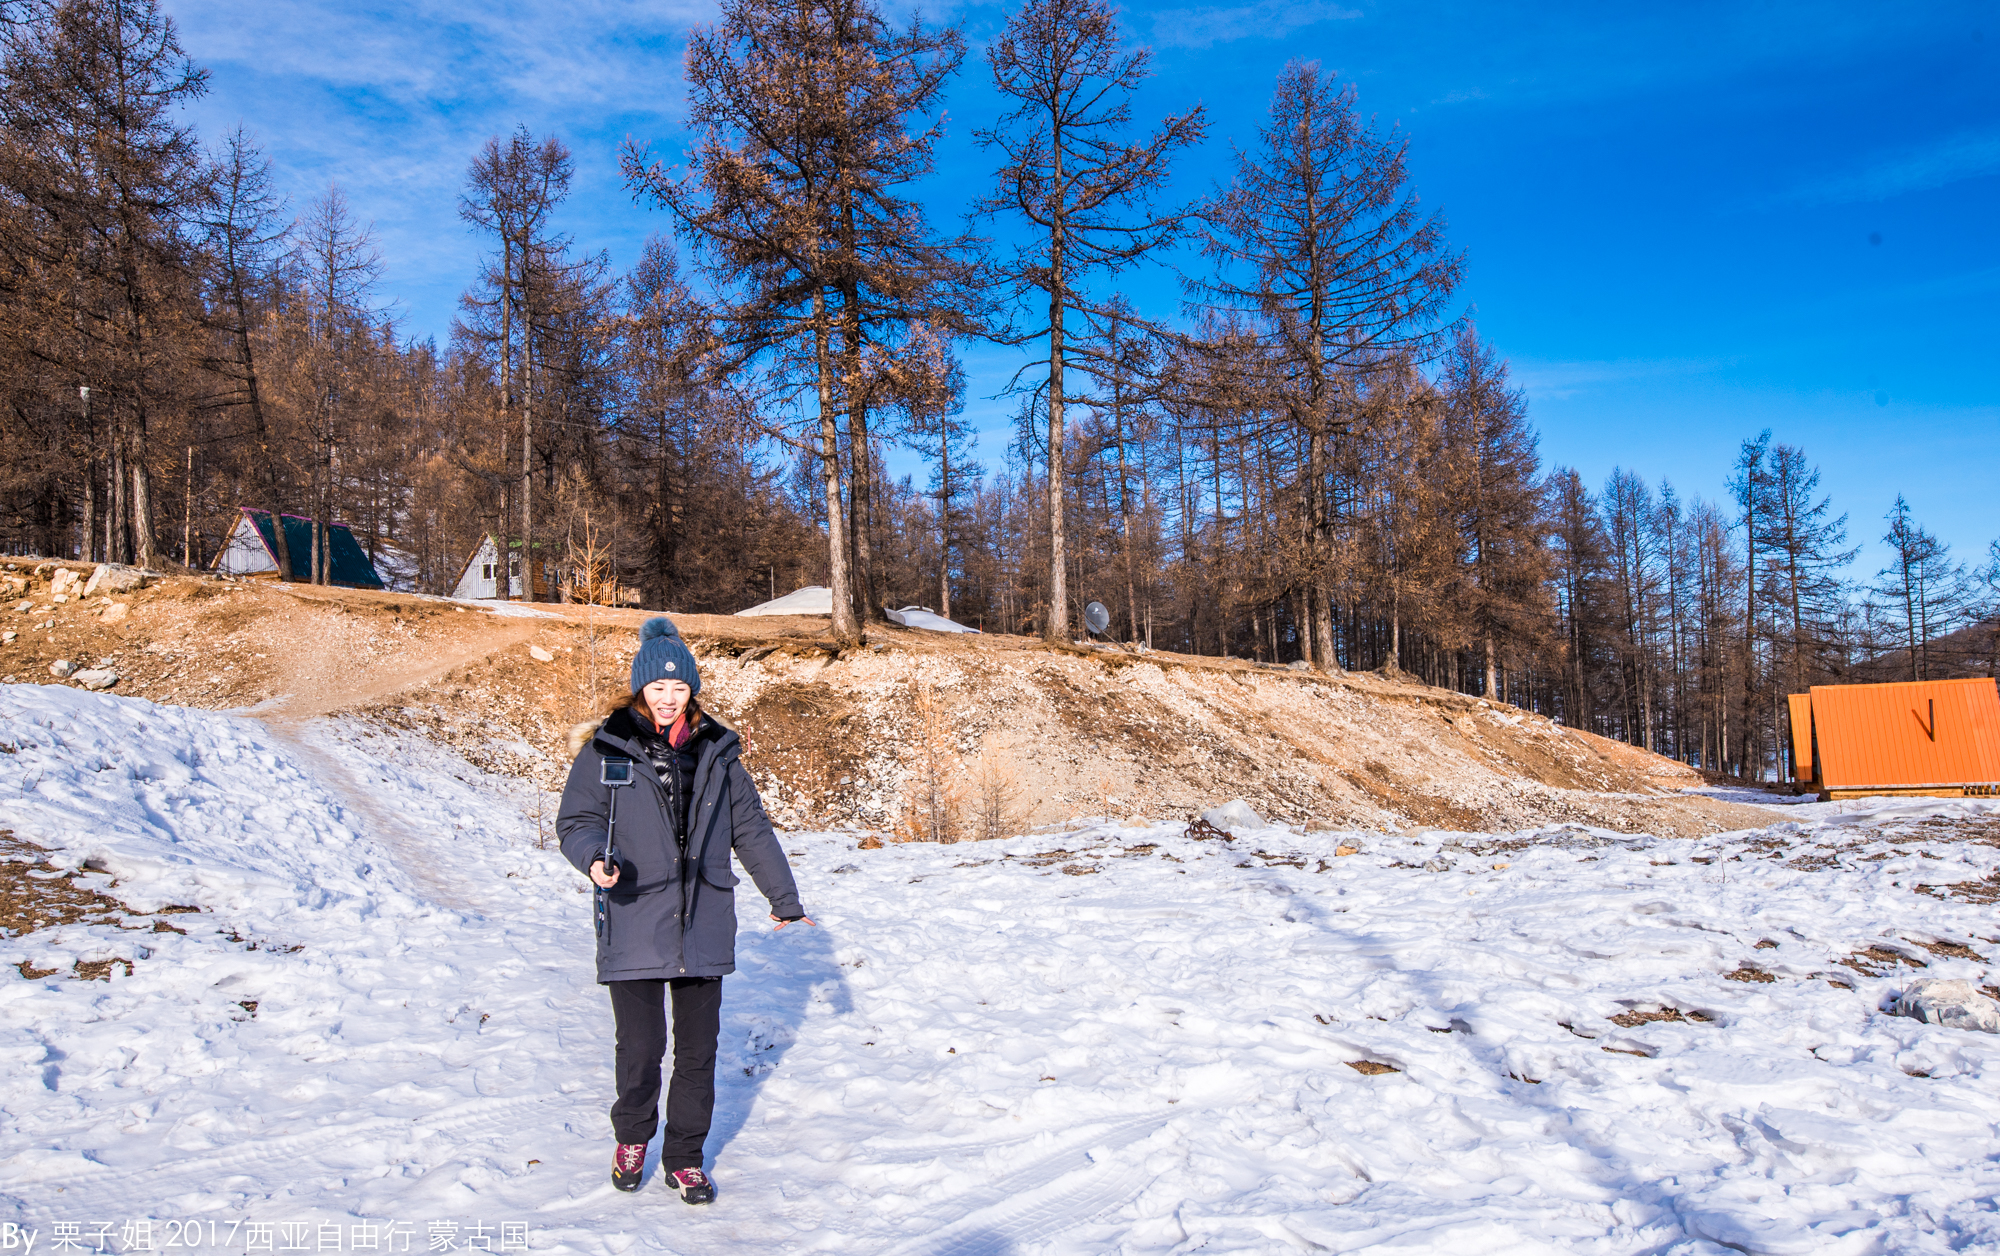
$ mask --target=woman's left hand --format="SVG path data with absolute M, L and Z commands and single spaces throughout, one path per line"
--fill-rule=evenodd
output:
M 815 922 L 808 917 L 802 916 L 790 921 L 772 914 L 769 918 L 775 922 L 774 932 L 783 930 L 789 923 L 801 923 L 817 927 Z

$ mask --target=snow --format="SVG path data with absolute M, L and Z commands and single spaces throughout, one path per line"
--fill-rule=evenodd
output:
M 738 975 L 728 980 L 711 1159 L 721 1196 L 707 1209 L 687 1209 L 652 1179 L 633 1197 L 609 1187 L 610 1021 L 589 965 L 589 902 L 581 878 L 535 840 L 550 800 L 416 738 L 353 722 L 320 724 L 294 739 L 252 720 L 49 686 L 7 686 L 0 702 L 0 823 L 144 912 L 179 903 L 204 911 L 124 923 L 69 926 L 0 941 L 0 961 L 46 968 L 117 955 L 135 967 L 110 981 L 0 977 L 0 1217 L 36 1230 L 48 1252 L 57 1226 L 153 1219 L 152 1240 L 197 1222 L 200 1248 L 245 1251 L 254 1224 L 323 1241 L 321 1226 L 405 1225 L 411 1250 L 466 1250 L 479 1238 L 562 1252 L 1097 1253 L 1285 1252 L 1920 1253 L 1999 1248 L 2000 1039 L 1888 1014 L 1915 967 L 1861 972 L 1837 962 L 1871 945 L 1928 962 L 1921 976 L 1993 984 L 1991 965 L 1933 955 L 1920 942 L 1987 946 L 1992 910 L 1914 892 L 1995 873 L 1991 802 L 1927 800 L 1793 806 L 1766 830 L 1661 842 L 1572 825 L 1512 835 L 1368 834 L 1361 854 L 1335 854 L 1354 835 L 1265 828 L 1224 843 L 1112 820 L 1000 842 L 855 850 L 855 833 L 786 834 L 815 927 L 773 932 L 745 882 Z M 1665 1008 L 1710 1018 L 1619 1026 L 1611 1015 Z M 1747 963 L 1775 980 L 1727 980 Z
M 939 632 L 968 634 L 978 634 L 980 630 L 953 621 L 926 608 L 911 606 L 900 611 L 889 609 L 884 612 L 890 620 L 905 627 Z
M 806 586 L 786 595 L 734 613 L 739 616 L 808 615 L 831 615 L 831 590 L 824 586 Z

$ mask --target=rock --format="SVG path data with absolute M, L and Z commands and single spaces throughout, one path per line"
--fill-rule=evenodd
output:
M 83 589 L 84 597 L 92 596 L 99 593 L 114 594 L 129 592 L 143 588 L 147 582 L 147 574 L 139 569 L 122 565 L 105 563 L 98 566 Z
M 1932 1025 L 1991 1033 L 2000 1033 L 2000 1003 L 1981 993 L 1970 981 L 1953 979 L 1921 979 L 1911 983 L 1894 1001 L 1891 1008 L 1892 1014 L 1909 1017 Z
M 832 874 L 846 874 L 859 872 L 860 868 L 856 865 L 849 863 L 832 869 Z
M 538 645 L 530 645 L 529 654 L 534 660 L 545 663 L 553 661 L 553 654 Z
M 68 678 L 77 670 L 76 665 L 67 659 L 58 659 L 50 665 L 49 672 L 60 678 Z
M 108 623 L 120 622 L 129 616 L 129 604 L 122 602 L 113 602 L 102 614 L 102 621 Z
M 1309 670 L 1310 665 L 1306 660 L 1295 660 L 1286 665 L 1289 670 L 1300 671 L 1304 671 Z
M 11 643 L 18 638 L 18 633 L 10 630 L 0 634 L 0 643 Z
M 89 690 L 100 691 L 113 687 L 120 679 L 116 673 L 105 669 L 85 669 L 74 672 L 70 679 Z
M 1449 870 L 1450 865 L 1441 858 L 1433 857 L 1422 866 L 1426 872 L 1441 873 Z
M 73 588 L 79 578 L 76 572 L 66 568 L 55 570 L 51 577 L 51 593 L 57 595 L 65 595 Z
M 51 599 L 52 603 L 59 605 L 64 604 L 69 600 L 66 594 L 58 593 L 53 595 Z
M 34 604 L 33 599 L 24 599 L 17 604 L 14 608 L 17 613 L 24 613 L 32 609 Z
M 1264 820 L 1241 798 L 1203 812 L 1201 818 L 1215 828 L 1228 831 L 1251 831 L 1267 827 Z

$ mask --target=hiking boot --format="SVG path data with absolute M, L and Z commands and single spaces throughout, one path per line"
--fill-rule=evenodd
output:
M 647 1143 L 631 1144 L 619 1143 L 616 1148 L 611 1179 L 614 1186 L 619 1190 L 627 1192 L 635 1191 L 640 1187 L 642 1171 L 647 1151 Z
M 668 1175 L 668 1182 L 677 1191 L 684 1202 L 692 1205 L 705 1204 L 713 1200 L 715 1192 L 713 1183 L 698 1166 L 676 1170 Z

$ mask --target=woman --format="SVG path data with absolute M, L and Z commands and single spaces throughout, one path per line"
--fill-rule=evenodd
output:
M 707 1203 L 715 1192 L 703 1168 L 703 1146 L 712 1118 L 722 976 L 734 970 L 735 909 L 730 855 L 733 850 L 768 901 L 777 928 L 806 919 L 788 864 L 741 758 L 739 736 L 702 711 L 695 699 L 702 685 L 695 661 L 669 618 L 646 620 L 631 668 L 631 698 L 596 727 L 582 726 L 571 737 L 576 753 L 556 823 L 564 855 L 597 886 L 597 977 L 609 990 L 616 1028 L 616 1100 L 610 1112 L 617 1141 L 611 1181 L 621 1191 L 637 1190 L 649 1142 L 658 1128 L 661 1067 L 666 1041 L 666 1002 L 671 998 L 675 1056 L 659 1165 L 687 1204 Z

